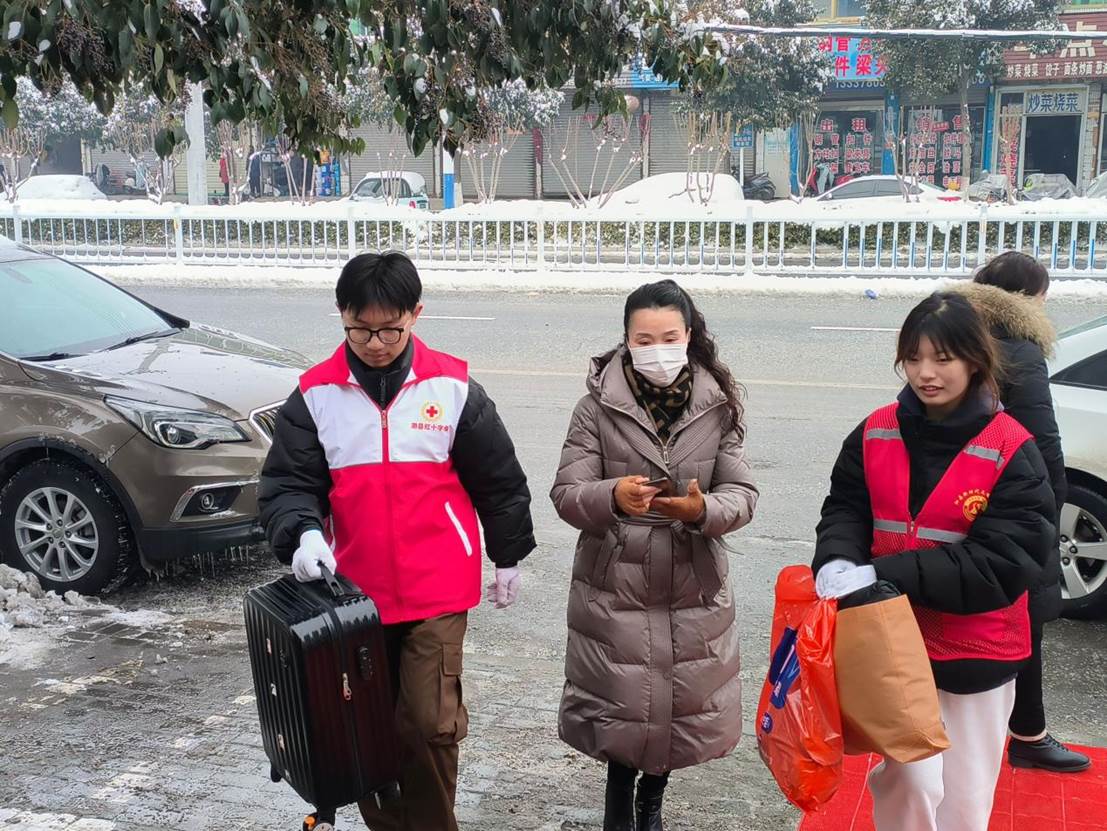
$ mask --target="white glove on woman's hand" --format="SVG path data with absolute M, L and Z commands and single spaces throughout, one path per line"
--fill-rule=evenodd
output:
M 518 598 L 521 586 L 521 574 L 518 567 L 496 568 L 495 580 L 487 585 L 485 595 L 487 602 L 494 605 L 498 609 L 504 609 L 514 604 Z
M 871 565 L 859 565 L 849 560 L 841 558 L 828 561 L 819 571 L 816 577 L 816 593 L 823 599 L 838 598 L 876 583 L 877 579 L 875 568 Z
M 309 529 L 301 534 L 300 543 L 293 556 L 292 563 L 292 571 L 297 580 L 301 582 L 307 582 L 322 579 L 320 564 L 325 565 L 333 574 L 336 570 L 336 561 L 333 553 L 322 532 L 317 529 Z

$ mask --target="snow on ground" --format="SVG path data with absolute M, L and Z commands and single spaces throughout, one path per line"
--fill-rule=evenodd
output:
M 924 296 L 956 280 L 952 278 L 895 278 L 860 275 L 820 277 L 794 276 L 693 274 L 673 276 L 676 281 L 697 292 L 774 295 L 811 295 L 864 296 L 871 291 L 877 296 L 902 297 Z M 273 266 L 135 265 L 95 267 L 97 272 L 122 285 L 156 285 L 257 288 L 334 287 L 341 268 L 306 268 Z M 622 293 L 665 275 L 627 272 L 580 273 L 572 270 L 521 272 L 497 270 L 462 270 L 426 269 L 420 274 L 425 288 L 441 290 L 514 292 Z M 1050 286 L 1050 297 L 1095 298 L 1107 297 L 1107 280 L 1073 279 L 1055 279 Z
M 589 208 L 625 215 L 629 213 L 639 217 L 662 219 L 675 215 L 701 214 L 705 217 L 742 213 L 744 198 L 742 188 L 737 179 L 729 174 L 720 174 L 713 177 L 709 174 L 692 174 L 675 172 L 652 176 L 634 183 L 614 193 L 601 209 L 602 197 L 590 200 Z
M 117 611 L 110 607 L 101 606 L 97 601 L 90 601 L 72 592 L 67 592 L 64 598 L 52 592 L 45 592 L 34 575 L 18 571 L 5 565 L 0 565 L 0 666 L 8 665 L 17 668 L 29 668 L 37 665 L 56 639 L 57 630 L 73 623 L 80 614 L 87 611 Z
M 173 617 L 165 613 L 148 610 L 125 611 L 69 591 L 62 598 L 53 592 L 44 591 L 36 576 L 0 564 L 0 667 L 30 669 L 41 665 L 63 632 L 88 622 L 89 617 L 141 629 L 161 628 L 174 621 Z
M 103 208 L 103 202 L 109 198 L 87 177 L 79 175 L 48 174 L 32 176 L 18 188 L 18 201 L 42 200 L 61 201 L 71 205 L 74 201 L 86 203 L 90 201 L 95 203 L 93 208 L 98 210 Z
M 223 220 L 385 220 L 532 221 L 536 220 L 635 221 L 757 220 L 807 223 L 823 221 L 837 225 L 844 220 L 875 222 L 913 219 L 922 222 L 938 220 L 952 224 L 979 221 L 983 213 L 990 220 L 1039 219 L 1046 221 L 1107 219 L 1107 198 L 1046 199 L 1034 202 L 1022 201 L 1014 205 L 953 202 L 906 203 L 899 197 L 880 197 L 824 202 L 811 198 L 798 202 L 786 199 L 764 202 L 743 199 L 740 183 L 727 173 L 718 175 L 708 204 L 702 205 L 694 176 L 691 199 L 687 191 L 689 180 L 685 172 L 652 176 L 617 191 L 603 208 L 595 198 L 584 208 L 576 208 L 564 200 L 499 200 L 489 203 L 467 203 L 456 208 L 432 212 L 413 209 L 404 204 L 391 207 L 380 203 L 333 200 L 304 205 L 288 201 L 247 202 L 237 205 L 190 206 L 177 203 L 156 204 L 142 199 L 100 201 L 66 198 L 19 198 L 15 207 L 24 216 L 108 217 L 127 218 L 199 218 Z M 12 215 L 12 204 L 0 201 L 0 217 Z

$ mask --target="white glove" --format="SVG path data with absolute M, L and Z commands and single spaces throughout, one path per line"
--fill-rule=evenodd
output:
M 320 564 L 325 565 L 333 574 L 336 570 L 336 561 L 333 553 L 322 532 L 313 528 L 301 533 L 300 544 L 293 555 L 292 564 L 292 571 L 297 580 L 301 582 L 307 582 L 322 579 Z
M 840 558 L 828 561 L 819 571 L 816 577 L 816 592 L 822 599 L 838 598 L 876 583 L 877 579 L 875 568 L 871 565 L 860 565 L 848 560 Z
M 518 567 L 509 567 L 505 568 L 497 568 L 494 581 L 486 585 L 485 597 L 487 602 L 494 605 L 498 609 L 504 609 L 514 604 L 518 598 L 521 586 L 521 575 Z

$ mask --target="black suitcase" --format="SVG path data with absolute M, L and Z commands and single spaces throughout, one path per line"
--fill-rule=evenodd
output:
M 369 798 L 397 795 L 399 744 L 395 729 L 393 696 L 380 618 L 374 603 L 349 581 L 325 571 L 325 580 L 301 583 L 289 574 L 247 593 L 244 600 L 245 623 L 263 742 L 274 782 L 283 779 L 307 802 L 319 809 L 319 817 L 333 821 L 334 808 Z

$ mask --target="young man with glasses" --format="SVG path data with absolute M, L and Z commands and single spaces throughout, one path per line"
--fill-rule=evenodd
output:
M 497 571 L 486 596 L 499 609 L 515 603 L 521 586 L 517 563 L 535 547 L 528 486 L 510 438 L 485 390 L 470 378 L 464 361 L 430 349 L 411 333 L 422 310 L 420 280 L 414 264 L 403 253 L 361 254 L 345 264 L 335 292 L 347 339 L 332 356 L 305 373 L 280 412 L 259 487 L 261 519 L 274 552 L 302 582 L 321 578 L 321 563 L 353 580 L 377 604 L 385 632 L 402 747 L 401 799 L 381 807 L 370 801 L 358 806 L 372 831 L 457 831 L 454 806 L 459 741 L 466 736 L 468 720 L 461 693 L 462 645 L 469 610 L 480 601 L 481 537 Z

